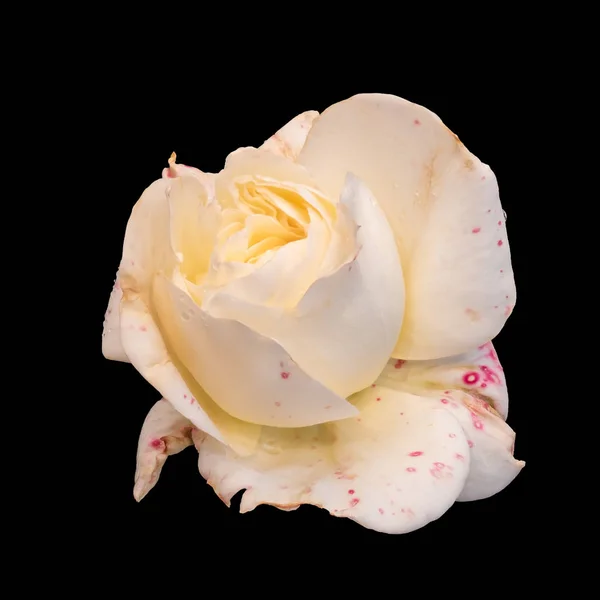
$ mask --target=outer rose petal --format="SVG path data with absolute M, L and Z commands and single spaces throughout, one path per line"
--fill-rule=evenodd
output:
M 237 491 L 245 488 L 240 510 L 245 513 L 260 504 L 271 504 L 287 510 L 302 504 L 313 504 L 326 509 L 335 516 L 347 517 L 369 528 L 388 533 L 404 533 L 416 529 L 441 516 L 453 503 L 463 487 L 469 469 L 469 455 L 467 441 L 457 420 L 436 401 L 377 386 L 357 394 L 353 400 L 362 411 L 359 417 L 315 427 L 284 431 L 276 428 L 264 428 L 258 452 L 243 459 L 206 435 L 192 433 L 199 454 L 199 470 L 227 505 Z
M 394 238 L 384 214 L 369 191 L 360 180 L 349 174 L 340 203 L 340 210 L 345 210 L 359 228 L 356 237 L 357 254 L 332 274 L 313 283 L 297 306 L 290 310 L 249 303 L 224 293 L 216 294 L 208 305 L 209 312 L 219 317 L 236 319 L 253 329 L 277 341 L 306 372 L 340 396 L 345 397 L 363 389 L 375 380 L 385 365 L 396 343 L 402 322 L 404 289 L 401 266 L 396 253 Z
M 234 448 L 238 453 L 245 454 L 254 449 L 260 433 L 258 426 L 235 419 L 220 409 L 209 397 L 166 346 L 152 314 L 150 294 L 151 284 L 156 272 L 171 272 L 178 262 L 171 248 L 167 192 L 171 182 L 167 179 L 161 179 L 147 188 L 133 210 L 126 230 L 123 253 L 119 274 L 123 293 L 120 320 L 123 347 L 132 364 L 179 412 L 197 427 Z
M 320 114 L 316 111 L 307 111 L 297 116 L 276 132 L 273 136 L 263 143 L 262 148 L 268 150 L 273 153 L 295 160 L 302 149 L 313 122 Z
M 162 468 L 168 456 L 178 453 L 193 443 L 191 437 L 192 423 L 175 410 L 169 402 L 163 399 L 153 406 L 146 417 L 139 437 L 134 489 L 134 497 L 138 502 L 152 489 L 158 480 Z
M 382 374 L 379 381 L 382 385 L 405 391 L 437 397 L 439 402 L 459 420 L 469 441 L 471 457 L 471 467 L 465 487 L 457 500 L 476 500 L 494 495 L 510 484 L 526 463 L 513 459 L 515 432 L 504 422 L 508 409 L 508 398 L 502 369 L 492 345 L 487 343 L 474 352 L 448 359 L 432 361 L 391 361 Z
M 120 283 L 117 276 L 113 289 L 110 296 L 103 327 L 102 344 L 102 351 L 106 359 L 124 362 L 129 362 L 121 341 L 120 306 L 122 295 Z
M 297 162 L 306 166 L 320 187 L 333 198 L 337 197 L 349 170 L 365 182 L 385 212 L 395 235 L 402 263 L 407 293 L 403 327 L 393 357 L 407 359 L 432 359 L 459 354 L 486 342 L 500 331 L 515 303 L 516 295 L 504 220 L 495 177 L 491 170 L 468 151 L 436 115 L 424 108 L 393 96 L 364 93 L 329 108 L 314 122 Z

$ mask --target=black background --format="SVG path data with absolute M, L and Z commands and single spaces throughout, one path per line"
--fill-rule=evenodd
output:
M 240 77 L 227 83 L 196 74 L 190 86 L 190 74 L 182 71 L 170 78 L 164 71 L 127 86 L 127 95 L 118 84 L 102 91 L 97 139 L 104 150 L 105 172 L 97 184 L 101 205 L 94 213 L 97 228 L 94 300 L 88 316 L 93 325 L 87 327 L 98 347 L 93 359 L 98 372 L 96 394 L 105 400 L 94 418 L 106 442 L 97 446 L 98 460 L 90 505 L 98 506 L 93 518 L 99 534 L 118 541 L 112 552 L 127 554 L 148 540 L 162 548 L 182 548 L 196 538 L 231 549 L 264 540 L 280 549 L 292 539 L 294 545 L 355 544 L 399 552 L 463 546 L 481 552 L 484 560 L 489 547 L 511 546 L 513 555 L 527 547 L 533 534 L 534 510 L 532 489 L 536 463 L 531 454 L 533 429 L 529 362 L 535 337 L 531 321 L 532 266 L 528 258 L 529 205 L 522 184 L 529 143 L 523 136 L 523 100 L 507 82 L 473 80 L 469 85 L 403 85 L 400 74 L 365 75 L 349 78 L 331 76 L 326 86 L 312 80 L 310 71 L 303 74 L 303 84 L 257 76 Z M 179 162 L 211 172 L 220 170 L 228 153 L 241 146 L 257 146 L 298 113 L 312 109 L 320 111 L 335 102 L 359 92 L 384 92 L 398 95 L 432 109 L 475 155 L 491 166 L 498 178 L 517 285 L 517 305 L 503 330 L 494 342 L 508 381 L 510 401 L 508 422 L 517 433 L 515 456 L 529 463 L 506 490 L 487 500 L 456 504 L 441 518 L 414 533 L 393 536 L 370 531 L 349 520 L 334 518 L 325 511 L 308 505 L 289 513 L 264 505 L 245 515 L 238 514 L 239 494 L 229 510 L 199 475 L 193 446 L 167 460 L 158 484 L 139 505 L 132 496 L 137 440 L 143 420 L 159 395 L 130 365 L 104 360 L 100 348 L 104 313 L 120 257 L 124 231 L 131 209 L 146 186 L 159 177 L 172 151 L 176 151 Z M 151 98 L 157 89 L 163 102 L 159 105 Z M 521 154 L 514 153 L 515 140 L 520 140 Z

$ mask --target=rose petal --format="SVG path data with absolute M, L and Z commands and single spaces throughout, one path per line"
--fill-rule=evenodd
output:
M 295 117 L 266 141 L 265 141 L 261 147 L 275 154 L 292 159 L 296 158 L 300 152 L 305 142 L 306 138 L 314 120 L 320 114 L 316 111 L 307 111 Z
M 357 95 L 331 107 L 315 120 L 297 161 L 306 167 L 324 192 L 334 199 L 340 192 L 347 172 L 351 171 L 365 182 L 385 212 L 395 235 L 403 267 L 407 296 L 403 327 L 393 357 L 407 359 L 432 359 L 459 354 L 492 339 L 501 329 L 514 305 L 516 295 L 504 220 L 496 179 L 491 170 L 470 153 L 433 113 L 424 108 L 393 96 L 377 94 Z
M 462 425 L 471 449 L 471 466 L 465 487 L 458 499 L 466 501 L 486 498 L 497 493 L 510 484 L 526 463 L 513 459 L 515 433 L 504 421 L 508 411 L 508 398 L 503 371 L 491 342 L 470 353 L 449 359 L 429 361 L 391 361 L 382 374 L 377 384 L 396 389 L 436 397 L 438 402 L 455 416 Z
M 265 338 L 237 321 L 214 318 L 197 305 L 187 293 L 163 277 L 157 276 L 154 283 L 154 304 L 168 344 L 195 379 L 218 405 L 232 415 L 247 422 L 280 427 L 300 427 L 355 416 L 357 410 L 342 397 L 337 396 L 305 373 L 275 341 Z
M 457 500 L 462 501 L 469 501 L 487 498 L 499 492 L 511 483 L 525 465 L 525 461 L 515 460 L 513 456 L 515 433 L 500 417 L 489 410 L 489 405 L 482 400 L 465 393 L 453 392 L 451 397 L 458 402 L 456 408 L 453 403 L 446 405 L 462 425 L 469 442 L 471 459 L 470 471 L 465 486 Z
M 422 395 L 428 389 L 431 394 L 438 395 L 443 391 L 449 389 L 464 391 L 487 402 L 505 420 L 508 413 L 508 393 L 503 370 L 492 343 L 488 342 L 474 351 L 450 358 L 426 361 L 413 361 L 391 360 L 380 376 L 385 384 L 398 389 Z
M 191 433 L 193 427 L 192 423 L 175 410 L 166 400 L 162 399 L 154 405 L 148 414 L 143 424 L 138 443 L 137 460 L 134 489 L 134 497 L 138 502 L 152 489 L 158 480 L 162 468 L 168 456 L 176 454 L 192 444 Z
M 181 164 L 176 163 L 176 154 L 174 151 L 168 161 L 169 165 L 170 166 L 162 170 L 162 177 L 166 179 L 187 176 L 191 176 L 200 182 L 206 190 L 209 202 L 215 199 L 215 175 L 211 173 L 206 173 L 196 168 Z
M 309 289 L 295 309 L 288 310 L 262 305 L 255 305 L 228 294 L 227 290 L 212 297 L 208 305 L 209 312 L 218 317 L 236 319 L 258 332 L 277 341 L 286 350 L 302 369 L 340 396 L 346 397 L 364 388 L 374 381 L 385 365 L 396 343 L 402 320 L 404 291 L 401 266 L 397 256 L 394 239 L 385 216 L 368 190 L 361 181 L 349 174 L 339 205 L 359 227 L 356 236 L 356 255 L 331 275 L 317 280 Z
M 166 196 L 171 182 L 164 179 L 153 183 L 143 194 L 133 210 L 126 230 L 123 254 L 119 274 L 123 295 L 121 302 L 121 338 L 124 350 L 135 368 L 185 417 L 197 427 L 244 454 L 252 451 L 256 444 L 260 433 L 260 427 L 233 418 L 218 407 L 168 349 L 153 317 L 150 289 L 155 272 L 172 272 L 178 263 L 170 244 L 169 204 Z
M 459 423 L 435 401 L 388 389 L 369 388 L 352 398 L 361 411 L 359 417 L 315 427 L 284 431 L 276 428 L 264 428 L 259 447 L 254 455 L 244 458 L 227 451 L 223 445 L 202 434 L 192 434 L 199 453 L 199 470 L 227 505 L 236 492 L 245 488 L 240 510 L 245 513 L 260 504 L 269 504 L 288 510 L 303 504 L 313 504 L 326 509 L 335 516 L 350 518 L 367 527 L 387 533 L 404 533 L 414 530 L 439 517 L 451 506 L 463 487 L 469 468 L 468 445 Z
M 103 326 L 102 343 L 102 352 L 105 358 L 116 361 L 130 362 L 123 348 L 121 340 L 120 307 L 122 292 L 119 280 L 117 275 L 113 289 L 111 292 Z

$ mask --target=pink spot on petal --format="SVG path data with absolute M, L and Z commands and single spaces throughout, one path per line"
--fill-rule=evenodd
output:
M 377 397 L 376 400 L 377 402 L 381 401 L 381 397 Z
M 455 456 L 456 459 L 460 460 L 464 460 L 464 456 L 462 454 L 458 453 L 456 453 Z
M 353 489 L 349 489 L 348 492 L 348 494 L 353 495 L 355 492 L 355 490 Z
M 409 452 L 409 456 L 413 456 L 414 457 L 423 455 L 423 451 L 415 451 L 410 453 Z
M 155 449 L 160 449 L 164 448 L 164 442 L 160 439 L 154 439 L 150 442 L 150 446 Z
M 406 361 L 405 360 L 397 359 L 395 364 L 394 367 L 396 369 L 400 369 Z
M 445 466 L 445 464 L 441 462 L 433 462 L 434 466 L 438 469 L 443 469 Z
M 374 382 L 372 385 L 371 383 L 371 387 L 374 387 L 372 388 L 376 387 L 376 385 Z
M 502 222 L 500 221 L 498 221 L 498 225 L 501 226 Z
M 469 447 L 471 448 L 475 445 L 474 444 L 471 440 L 467 440 L 468 442 Z
M 480 226 L 472 229 L 472 233 L 475 234 L 479 233 L 481 230 Z
M 281 402 L 277 401 L 273 404 L 275 404 L 275 406 L 279 407 L 281 406 Z
M 422 124 L 421 123 L 419 119 L 415 119 L 414 122 L 414 124 L 418 126 Z
M 445 398 L 442 398 L 440 401 L 444 404 L 448 404 L 449 402 L 449 400 Z
M 382 515 L 384 514 L 384 510 L 382 508 L 378 508 L 378 512 Z
M 288 372 L 281 372 L 281 378 L 284 379 L 288 379 L 290 375 L 290 373 Z
M 196 402 L 196 399 L 192 396 L 190 400 L 191 405 L 192 404 Z
M 185 399 L 187 399 L 187 394 L 184 394 L 183 397 Z
M 147 331 L 147 327 L 144 325 L 140 326 L 139 329 L 140 331 L 145 332 Z
M 503 241 L 502 240 L 498 240 L 497 244 L 499 247 L 503 245 Z
M 484 174 L 481 178 L 482 181 L 486 180 L 486 176 Z
M 410 473 L 416 472 L 416 468 L 413 467 L 410 467 L 406 468 L 407 473 L 408 472 L 412 472 Z
M 350 502 L 350 506 L 353 507 L 357 505 L 360 501 L 358 498 L 353 498 Z
M 471 385 L 472 385 L 476 384 L 479 380 L 479 374 L 475 372 L 469 372 L 463 376 L 463 380 L 466 384 Z
M 456 438 L 456 434 L 454 433 L 450 433 L 449 436 L 451 438 Z

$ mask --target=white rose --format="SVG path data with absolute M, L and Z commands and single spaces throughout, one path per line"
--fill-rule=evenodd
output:
M 139 501 L 155 484 L 166 456 L 194 443 L 199 453 L 199 470 L 226 503 L 243 488 L 242 512 L 264 502 L 287 510 L 311 503 L 377 530 L 396 534 L 413 530 L 442 515 L 456 501 L 489 497 L 509 484 L 524 464 L 512 457 L 514 433 L 505 422 L 508 404 L 504 376 L 490 340 L 499 332 L 515 304 L 515 289 L 503 213 L 493 172 L 466 149 L 433 112 L 391 95 L 357 95 L 320 114 L 308 112 L 296 117 L 260 148 L 242 148 L 230 154 L 221 173 L 211 174 L 177 164 L 173 155 L 162 179 L 151 184 L 134 207 L 126 231 L 122 259 L 106 317 L 102 349 L 107 358 L 130 362 L 164 397 L 149 412 L 140 437 L 134 495 Z

